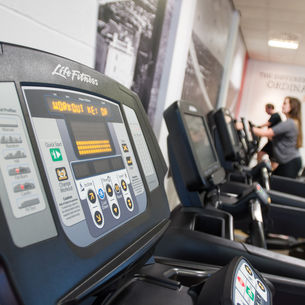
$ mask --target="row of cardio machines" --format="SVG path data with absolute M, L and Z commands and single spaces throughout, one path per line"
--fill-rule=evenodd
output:
M 171 216 L 171 226 L 157 247 L 156 254 L 161 257 L 169 257 L 177 259 L 203 262 L 213 264 L 225 264 L 234 256 L 241 255 L 250 260 L 256 268 L 267 275 L 278 289 L 275 298 L 275 304 L 302 304 L 305 290 L 301 287 L 305 277 L 304 260 L 274 252 L 266 249 L 302 249 L 302 242 L 297 242 L 295 238 L 304 237 L 304 222 L 305 202 L 302 196 L 301 182 L 281 177 L 270 176 L 268 164 L 264 162 L 252 168 L 246 167 L 248 157 L 236 130 L 233 118 L 227 109 L 220 109 L 208 115 L 210 129 L 203 113 L 197 106 L 185 101 L 174 102 L 165 112 L 164 117 L 169 131 L 168 142 L 168 151 L 171 171 L 176 189 L 182 204 L 174 209 Z M 233 228 L 240 229 L 250 234 L 246 244 L 234 241 Z M 297 184 L 289 189 L 290 194 L 278 190 L 286 190 L 280 184 L 292 185 Z M 266 191 L 257 181 L 261 181 L 270 188 Z M 281 239 L 278 234 L 290 235 Z M 292 300 L 290 294 L 295 294 L 296 299 Z M 243 119 L 245 128 L 248 122 Z M 289 251 L 293 254 L 299 254 L 295 251 Z
M 189 207 L 182 207 L 170 213 L 164 186 L 167 167 L 140 101 L 135 94 L 118 83 L 85 66 L 67 59 L 32 49 L 4 43 L 0 44 L 0 305 L 45 305 L 58 304 L 105 305 L 136 304 L 155 305 L 272 304 L 272 294 L 276 304 L 303 304 L 305 281 L 303 260 L 285 257 L 255 246 L 234 242 L 232 236 L 233 215 L 221 209 L 226 206 L 235 212 L 239 203 L 225 204 L 219 202 L 219 196 L 224 196 L 224 191 L 216 187 L 216 198 L 209 190 L 222 181 L 221 169 L 206 128 L 207 138 L 197 147 L 186 128 L 181 135 L 188 153 L 186 173 L 186 194 L 200 198 L 190 198 Z M 194 106 L 185 112 L 176 107 L 180 115 L 174 119 L 183 127 L 189 115 L 194 122 L 205 124 L 203 117 Z M 257 210 L 267 197 L 262 189 L 256 189 L 257 196 L 248 196 L 250 204 L 243 206 L 237 218 L 250 206 Z M 199 158 L 202 149 L 211 149 L 210 161 L 213 166 L 207 171 L 204 167 L 206 158 Z M 260 221 L 256 218 L 256 232 L 261 232 Z M 196 199 L 200 206 L 192 207 Z

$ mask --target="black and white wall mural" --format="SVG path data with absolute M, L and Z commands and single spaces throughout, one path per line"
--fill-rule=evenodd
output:
M 123 0 L 99 0 L 99 9 L 97 31 L 96 56 L 95 68 L 99 71 L 107 75 L 136 92 L 139 96 L 146 111 L 153 117 L 153 111 L 148 109 L 154 109 L 154 104 L 156 101 L 156 94 L 152 94 L 158 89 L 162 71 L 162 53 L 166 47 L 166 32 L 169 30 L 171 6 L 174 1 L 170 0 Z
M 207 113 L 216 106 L 218 96 L 222 77 L 228 39 L 233 9 L 229 0 L 205 0 L 197 2 L 196 12 L 194 20 L 193 29 L 184 81 L 182 98 L 198 105 Z

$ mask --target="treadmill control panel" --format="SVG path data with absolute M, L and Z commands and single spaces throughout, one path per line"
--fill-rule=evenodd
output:
M 271 304 L 271 294 L 268 287 L 265 284 L 252 268 L 249 265 L 243 258 L 237 266 L 232 287 L 233 291 L 232 292 L 234 305 L 264 305 Z
M 67 90 L 36 87 L 22 87 L 30 116 L 35 136 L 59 217 L 66 233 L 70 240 L 79 246 L 86 246 L 145 211 L 147 203 L 147 196 L 137 163 L 119 105 L 108 100 L 90 95 Z
M 22 247 L 56 236 L 57 232 L 38 168 L 37 160 L 41 161 L 61 224 L 66 234 L 72 243 L 80 247 L 87 246 L 144 212 L 147 206 L 147 196 L 143 181 L 145 178 L 149 192 L 158 187 L 159 183 L 151 157 L 138 120 L 133 109 L 124 104 L 124 108 L 130 133 L 138 153 L 139 159 L 144 170 L 144 177 L 141 176 L 125 122 L 119 104 L 103 98 L 76 91 L 57 88 L 26 86 L 22 88 L 32 128 L 33 136 L 29 136 L 27 125 L 22 112 L 20 102 L 13 83 L 1 83 L 0 90 L 3 98 L 0 111 L 0 121 L 1 199 L 12 237 L 16 245 Z M 37 146 L 35 151 L 32 146 L 31 138 L 35 139 Z

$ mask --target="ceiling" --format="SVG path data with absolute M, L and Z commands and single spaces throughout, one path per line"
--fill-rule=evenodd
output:
M 305 0 L 232 0 L 236 10 L 240 11 L 241 17 L 241 29 L 250 58 L 267 61 L 305 66 Z M 295 50 L 272 48 L 267 45 L 268 40 L 274 36 L 278 36 L 286 33 L 290 36 L 297 36 L 299 43 L 299 48 Z

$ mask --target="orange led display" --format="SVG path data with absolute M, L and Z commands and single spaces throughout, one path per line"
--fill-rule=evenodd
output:
M 112 152 L 112 148 L 109 140 L 98 140 L 94 141 L 76 141 L 77 148 L 79 152 L 80 155 L 86 155 L 102 153 Z
M 99 116 L 104 117 L 108 116 L 109 113 L 107 108 L 105 107 L 100 107 L 93 105 L 92 105 L 85 103 L 68 101 L 56 99 L 48 99 L 48 103 L 49 109 L 53 112 L 66 113 L 77 114 L 81 114 L 91 116 Z

